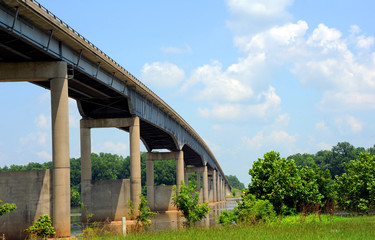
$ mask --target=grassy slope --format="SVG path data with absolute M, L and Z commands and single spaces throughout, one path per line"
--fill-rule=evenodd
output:
M 200 229 L 194 228 L 189 230 L 185 230 L 162 232 L 151 232 L 137 235 L 129 234 L 125 240 L 132 239 L 138 240 L 143 239 L 166 239 L 170 240 L 177 239 L 181 240 L 208 239 L 224 239 L 226 240 L 249 239 L 322 239 L 375 239 L 375 216 L 369 217 L 360 217 L 346 218 L 336 217 L 320 223 L 317 219 L 309 220 L 303 219 L 296 217 L 281 221 L 277 223 L 267 224 L 261 224 L 249 226 L 243 226 L 217 227 L 209 229 Z M 119 236 L 112 239 L 121 239 Z

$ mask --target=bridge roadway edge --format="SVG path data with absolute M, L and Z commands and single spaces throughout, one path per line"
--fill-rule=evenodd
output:
M 107 86 L 117 91 L 130 100 L 134 113 L 143 119 L 171 134 L 177 138 L 180 150 L 185 143 L 200 153 L 205 163 L 209 163 L 213 168 L 217 168 L 229 186 L 229 184 L 220 166 L 214 156 L 200 136 L 168 105 L 127 71 L 66 24 L 40 6 L 34 1 L 27 0 L 19 1 L 0 0 L 4 3 L 0 7 L 0 28 L 30 42 L 40 49 L 43 49 L 46 53 L 69 63 L 74 66 L 76 71 L 81 71 Z M 34 23 L 37 21 L 42 22 L 40 26 L 33 25 L 33 32 L 26 31 L 32 23 L 26 21 L 28 16 Z M 19 7 L 20 17 L 14 21 L 16 13 L 15 6 Z M 156 111 L 162 119 L 158 121 L 155 114 L 149 114 Z M 65 34 L 64 40 L 63 44 L 57 37 Z M 49 34 L 47 29 L 53 29 L 53 37 Z M 13 9 L 13 11 L 3 5 L 4 4 Z M 98 62 L 102 63 L 100 65 L 96 64 Z

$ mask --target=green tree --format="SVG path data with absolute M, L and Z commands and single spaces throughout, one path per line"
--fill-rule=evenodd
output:
M 1 203 L 4 201 L 0 200 L 0 216 L 5 215 L 5 214 L 10 212 L 16 209 L 17 209 L 17 208 L 16 204 L 11 204 L 7 203 L 3 204 Z
M 183 214 L 185 218 L 184 225 L 188 227 L 206 217 L 207 214 L 209 214 L 208 202 L 204 203 L 198 204 L 199 200 L 199 192 L 194 190 L 196 190 L 196 186 L 191 183 L 188 184 L 188 186 L 185 186 L 183 181 L 181 181 L 180 190 L 181 191 L 177 192 L 177 188 L 175 185 L 173 188 L 173 194 L 172 199 L 173 203 Z
M 334 196 L 331 184 L 331 178 L 329 170 L 323 171 L 313 163 L 311 166 L 306 166 L 300 169 L 296 165 L 293 159 L 289 159 L 281 158 L 279 153 L 272 151 L 265 154 L 263 159 L 258 159 L 249 171 L 253 181 L 249 185 L 249 193 L 254 195 L 258 199 L 265 200 L 269 200 L 272 204 L 277 214 L 289 214 L 302 211 L 307 211 L 306 207 L 311 207 L 312 212 L 316 206 L 320 208 L 331 202 Z
M 245 188 L 244 184 L 239 181 L 237 177 L 233 175 L 228 175 L 230 176 L 226 176 L 229 182 L 229 183 L 232 187 L 233 188 L 240 189 L 240 190 Z
M 323 207 L 328 204 L 332 202 L 334 197 L 333 189 L 331 183 L 331 177 L 330 173 L 328 169 L 324 172 L 320 170 L 321 169 L 314 164 L 310 167 L 305 167 L 300 170 L 301 184 L 300 194 L 298 199 L 299 203 L 299 211 L 302 211 L 301 207 L 310 207 L 311 210 L 314 210 L 313 207 Z M 306 212 L 310 209 L 305 209 Z
M 367 212 L 374 208 L 375 202 L 375 155 L 371 156 L 368 152 L 365 152 L 360 154 L 358 159 L 348 162 L 345 166 L 347 172 L 342 175 L 336 177 L 336 182 L 337 198 L 339 206 L 344 209 L 357 212 Z
M 255 195 L 256 199 L 269 200 L 278 214 L 289 214 L 296 211 L 296 206 L 299 192 L 300 194 L 301 180 L 298 170 L 293 160 L 288 160 L 284 158 L 280 158 L 280 153 L 273 151 L 264 154 L 264 159 L 259 159 L 253 163 L 253 167 L 249 170 L 252 180 L 249 186 L 249 193 Z

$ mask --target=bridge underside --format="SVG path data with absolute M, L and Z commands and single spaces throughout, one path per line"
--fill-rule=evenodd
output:
M 77 101 L 79 111 L 82 117 L 90 119 L 117 118 L 127 118 L 133 115 L 128 98 L 114 90 L 109 88 L 93 78 L 93 76 L 89 76 L 79 68 L 74 68 L 74 77 L 68 81 L 69 90 L 68 91 L 69 97 Z M 59 61 L 60 59 L 53 55 L 47 53 L 39 48 L 23 41 L 16 36 L 10 31 L 0 28 L 0 62 L 6 62 Z M 140 119 L 140 131 L 141 138 L 148 151 L 160 149 L 166 149 L 172 151 L 179 151 L 176 142 L 171 135 L 158 127 L 147 121 Z M 183 147 L 186 165 L 202 166 L 202 157 L 188 146 Z M 50 81 L 31 82 L 46 89 L 50 89 Z M 128 132 L 130 128 L 122 128 L 120 129 Z

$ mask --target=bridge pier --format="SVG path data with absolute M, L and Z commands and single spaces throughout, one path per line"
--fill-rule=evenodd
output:
M 212 177 L 213 179 L 213 201 L 216 202 L 217 202 L 217 186 L 216 182 L 217 183 L 216 179 L 217 177 L 216 171 L 214 168 Z
M 203 200 L 204 202 L 208 202 L 209 201 L 208 188 L 208 175 L 207 166 L 206 164 L 203 168 Z
M 172 193 L 171 190 L 171 186 L 162 186 L 165 188 L 163 189 L 159 186 L 154 186 L 154 161 L 167 160 L 176 160 L 176 185 L 179 190 L 180 188 L 180 183 L 184 178 L 185 174 L 184 168 L 184 164 L 183 151 L 179 151 L 177 152 L 162 152 L 154 153 L 150 152 L 146 153 L 146 176 L 147 194 L 147 198 L 148 204 L 151 210 L 156 211 L 165 211 L 175 209 L 175 207 L 173 207 L 169 204 L 165 204 L 171 202 L 171 197 Z M 155 187 L 159 189 L 159 191 L 155 191 Z
M 92 189 L 91 156 L 91 128 L 114 128 L 129 127 L 130 149 L 130 171 L 131 175 L 130 180 L 130 198 L 136 208 L 138 206 L 140 201 L 139 196 L 141 193 L 141 174 L 140 151 L 140 132 L 139 117 L 132 118 L 118 118 L 96 119 L 84 119 L 80 120 L 81 136 L 81 191 L 82 201 L 86 206 L 89 212 L 95 212 L 93 205 Z M 112 218 L 117 220 L 121 213 L 127 213 L 126 206 L 127 202 L 123 199 L 119 199 L 118 201 L 112 204 L 117 204 L 117 206 L 112 206 L 117 210 L 113 213 L 107 213 L 108 215 L 112 214 Z M 116 197 L 124 195 L 126 190 L 126 186 L 122 185 L 127 183 L 116 183 L 120 185 L 120 190 L 113 190 L 120 192 L 113 193 Z M 84 213 L 82 214 L 83 220 L 85 219 Z M 95 203 L 99 203 L 97 199 Z M 120 206 L 122 204 L 125 206 Z M 106 212 L 100 214 L 105 214 Z
M 53 209 L 52 220 L 56 232 L 56 236 L 61 237 L 70 236 L 70 166 L 69 143 L 69 122 L 68 99 L 68 83 L 66 65 L 61 67 L 62 75 L 56 78 L 51 79 L 50 83 L 51 91 L 51 104 L 52 126 L 52 145 L 53 167 Z
M 50 81 L 51 105 L 52 131 L 52 160 L 53 164 L 52 183 L 52 209 L 45 209 L 45 212 L 40 214 L 50 214 L 56 231 L 56 237 L 66 237 L 70 236 L 70 168 L 69 145 L 69 122 L 68 99 L 68 87 L 67 62 L 13 62 L 11 63 L 0 63 L 0 82 L 15 82 L 26 81 L 30 82 L 37 81 Z M 21 209 L 30 213 L 31 209 Z M 37 220 L 39 213 L 33 219 Z M 31 225 L 31 223 L 24 223 Z

